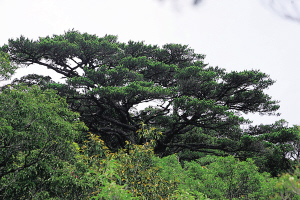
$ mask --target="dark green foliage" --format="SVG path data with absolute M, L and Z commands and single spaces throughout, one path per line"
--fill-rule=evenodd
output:
M 81 195 L 82 188 L 80 183 L 69 173 L 77 168 L 73 165 L 76 163 L 73 142 L 85 128 L 84 124 L 78 120 L 79 115 L 70 111 L 64 99 L 57 95 L 51 90 L 42 91 L 39 87 L 35 86 L 31 88 L 23 87 L 3 90 L 0 94 L 0 195 L 0 199 L 27 199 L 31 198 L 42 199 L 53 197 L 66 197 L 63 199 L 74 199 Z
M 1 51 L 0 52 L 0 81 L 6 80 L 8 79 L 14 74 L 17 67 L 13 65 L 12 64 L 10 60 L 9 54 L 5 53 Z
M 260 174 L 251 158 L 241 162 L 232 156 L 226 157 L 209 156 L 190 162 L 185 162 L 183 169 L 177 154 L 161 158 L 154 155 L 153 146 L 157 143 L 153 139 L 159 140 L 162 134 L 158 129 L 141 123 L 141 128 L 137 132 L 137 136 L 146 142 L 142 145 L 131 145 L 126 141 L 125 149 L 114 152 L 110 151 L 99 137 L 90 132 L 85 141 L 80 132 L 87 129 L 78 119 L 79 115 L 69 110 L 66 101 L 51 90 L 46 89 L 42 90 L 37 86 L 28 87 L 24 86 L 16 86 L 3 90 L 0 94 L 0 136 L 0 199 L 171 199 L 189 199 L 208 200 L 208 198 L 221 199 L 258 199 L 281 198 L 298 199 L 299 190 L 298 169 L 295 175 L 284 174 L 280 179 L 272 178 L 266 173 Z M 280 140 L 281 145 L 290 140 L 288 135 L 297 135 L 296 130 L 288 128 L 283 130 L 282 124 L 278 124 L 270 130 L 277 130 L 261 136 L 265 140 Z M 206 143 L 216 144 L 219 140 L 213 140 L 213 132 L 207 135 L 203 134 L 200 129 L 189 132 L 186 143 L 192 138 L 194 134 L 199 134 Z M 81 137 L 82 146 L 74 142 L 77 138 Z M 218 148 L 213 153 L 223 153 Z
M 218 67 L 211 67 L 204 63 L 204 55 L 196 53 L 186 45 L 172 44 L 167 44 L 162 47 L 147 45 L 142 42 L 119 43 L 116 36 L 107 35 L 101 38 L 97 36 L 72 30 L 60 35 L 49 36 L 33 41 L 22 36 L 16 40 L 10 39 L 8 45 L 3 45 L 2 50 L 8 53 L 13 62 L 25 65 L 36 64 L 43 65 L 65 76 L 67 80 L 66 84 L 49 83 L 47 87 L 58 90 L 59 94 L 65 97 L 72 110 L 81 113 L 81 119 L 93 133 L 99 135 L 110 149 L 115 150 L 125 146 L 125 141 L 129 141 L 133 144 L 142 144 L 147 139 L 138 137 L 137 130 L 141 129 L 141 122 L 157 129 L 162 132 L 162 137 L 156 141 L 155 153 L 164 156 L 188 149 L 192 151 L 212 151 L 216 153 L 225 152 L 229 153 L 242 150 L 239 141 L 243 134 L 239 125 L 250 122 L 239 115 L 243 113 L 274 114 L 280 106 L 262 91 L 274 83 L 267 75 L 257 70 L 248 70 L 240 72 L 227 72 L 223 69 Z M 151 103 L 149 107 L 140 109 L 135 108 L 145 103 Z M 203 136 L 208 139 L 203 141 Z
M 256 149 L 256 152 L 253 152 L 251 156 L 247 153 L 241 151 L 240 156 L 245 157 L 251 157 L 256 160 L 256 164 L 260 167 L 260 171 L 266 171 L 270 173 L 275 177 L 283 173 L 292 172 L 294 167 L 294 160 L 298 160 L 299 150 L 300 133 L 298 127 L 288 127 L 287 122 L 283 120 L 278 121 L 271 125 L 263 125 L 251 127 L 247 130 L 247 135 L 243 136 L 242 140 L 244 148 L 249 148 Z M 255 137 L 250 136 L 254 135 Z

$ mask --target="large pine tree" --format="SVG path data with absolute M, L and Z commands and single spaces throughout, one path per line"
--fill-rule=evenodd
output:
M 157 141 L 155 151 L 162 156 L 178 152 L 187 149 L 194 151 L 218 151 L 233 152 L 244 148 L 239 141 L 244 135 L 239 125 L 250 122 L 240 115 L 244 113 L 275 114 L 279 107 L 264 90 L 274 83 L 268 75 L 257 70 L 251 70 L 226 72 L 223 68 L 207 66 L 204 62 L 204 55 L 196 53 L 186 45 L 174 44 L 167 44 L 161 47 L 148 45 L 143 42 L 118 43 L 116 36 L 108 35 L 101 37 L 72 30 L 62 35 L 57 35 L 42 37 L 35 41 L 22 37 L 15 39 L 10 39 L 8 44 L 0 49 L 9 54 L 12 61 L 21 65 L 37 64 L 49 68 L 66 77 L 66 83 L 60 84 L 52 82 L 47 79 L 47 86 L 58 90 L 59 94 L 67 98 L 68 103 L 72 110 L 80 113 L 81 118 L 93 133 L 100 135 L 111 149 L 124 147 L 127 141 L 136 144 L 142 144 L 151 137 L 155 137 Z M 147 132 L 142 130 L 145 126 L 152 129 Z

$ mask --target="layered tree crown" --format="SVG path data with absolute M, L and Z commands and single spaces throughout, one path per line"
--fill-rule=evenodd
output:
M 118 42 L 117 37 L 112 35 L 101 37 L 71 30 L 64 34 L 42 37 L 37 40 L 31 40 L 22 36 L 17 39 L 11 39 L 8 44 L 1 47 L 2 51 L 8 53 L 13 62 L 23 65 L 39 64 L 53 70 L 67 78 L 66 84 L 62 84 L 46 81 L 49 87 L 56 89 L 60 95 L 66 97 L 71 108 L 81 114 L 81 120 L 85 122 L 92 132 L 96 133 L 106 140 L 108 146 L 115 144 L 124 146 L 126 140 L 136 144 L 144 142 L 143 138 L 138 137 L 137 131 L 141 128 L 141 123 L 154 127 L 161 132 L 163 136 L 158 142 L 158 149 L 164 149 L 173 147 L 198 149 L 203 148 L 217 148 L 228 151 L 228 147 L 200 143 L 182 144 L 176 138 L 189 133 L 196 128 L 206 134 L 212 134 L 221 137 L 232 138 L 241 133 L 239 125 L 250 121 L 240 116 L 240 113 L 276 114 L 279 107 L 275 101 L 263 91 L 275 82 L 266 74 L 257 70 L 251 70 L 226 72 L 226 70 L 218 67 L 212 67 L 204 63 L 204 55 L 196 53 L 186 45 L 174 44 L 167 44 L 161 47 L 154 45 L 148 45 L 143 42 L 130 41 L 126 43 Z M 135 109 L 138 105 L 148 102 L 152 102 L 148 107 L 139 110 Z

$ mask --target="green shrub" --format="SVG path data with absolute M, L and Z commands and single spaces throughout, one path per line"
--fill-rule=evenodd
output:
M 299 200 L 300 198 L 300 178 L 299 180 L 300 175 L 300 171 L 297 167 L 296 170 L 295 169 L 294 174 L 291 174 L 287 173 L 283 174 L 277 179 L 275 188 L 276 190 L 275 194 L 270 197 L 273 199 L 284 199 Z
M 185 167 L 184 168 L 187 174 L 188 178 L 185 182 L 186 186 L 190 188 L 193 191 L 197 191 L 202 193 L 213 199 L 234 199 L 232 198 L 241 199 L 267 199 L 273 192 L 274 182 L 267 173 L 260 174 L 257 168 L 254 164 L 253 160 L 249 159 L 246 161 L 241 162 L 235 159 L 233 156 L 225 157 L 208 156 L 197 160 L 184 163 Z

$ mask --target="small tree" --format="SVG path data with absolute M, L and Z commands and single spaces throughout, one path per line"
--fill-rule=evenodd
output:
M 273 177 L 277 177 L 279 175 L 283 173 L 291 172 L 295 166 L 297 162 L 297 158 L 299 154 L 299 150 L 300 132 L 297 126 L 292 127 L 288 127 L 288 123 L 284 120 L 280 120 L 270 125 L 265 125 L 251 126 L 245 133 L 241 140 L 245 148 L 250 148 L 258 150 L 250 154 L 249 152 L 240 152 L 240 156 L 244 158 L 247 157 L 251 157 L 255 159 L 256 165 L 260 167 L 260 171 L 266 171 L 270 173 Z
M 253 160 L 249 159 L 246 161 L 238 161 L 232 156 L 224 157 L 208 156 L 191 162 L 186 162 L 184 170 L 185 170 L 188 177 L 185 182 L 186 186 L 192 191 L 197 191 L 202 193 L 213 199 L 268 199 L 271 195 L 275 193 L 275 180 L 271 179 L 269 174 L 266 173 L 260 174 L 257 167 L 254 164 Z
M 95 180 L 100 183 L 95 189 L 93 193 L 95 199 L 123 199 L 128 196 L 128 200 L 134 197 L 138 199 L 165 199 L 171 196 L 174 190 L 177 188 L 179 180 L 174 181 L 169 179 L 164 176 L 160 176 L 166 165 L 161 165 L 160 158 L 158 158 L 154 155 L 152 143 L 148 142 L 143 145 L 132 145 L 127 142 L 126 149 L 119 150 L 118 152 L 112 152 L 104 145 L 104 141 L 97 136 L 90 133 L 89 139 L 82 147 L 82 152 L 83 152 L 86 165 L 90 166 L 90 173 L 95 175 Z M 148 132 L 145 128 L 144 132 Z
M 19 199 L 57 197 L 63 197 L 66 199 L 74 199 L 80 192 L 80 188 L 76 182 L 75 177 L 72 178 L 70 171 L 75 168 L 75 158 L 76 152 L 73 145 L 74 140 L 79 137 L 79 133 L 86 128 L 84 124 L 78 120 L 79 115 L 69 110 L 65 100 L 60 97 L 52 90 L 41 91 L 39 87 L 36 86 L 31 88 L 25 87 L 3 90 L 0 94 L 0 195 L 0 199 Z
M 16 66 L 12 65 L 10 61 L 9 54 L 5 53 L 1 51 L 0 52 L 0 81 L 6 80 L 10 78 L 15 72 L 15 71 L 17 68 Z

